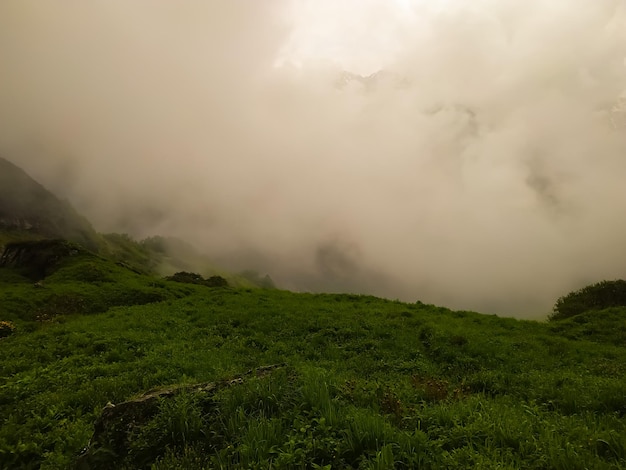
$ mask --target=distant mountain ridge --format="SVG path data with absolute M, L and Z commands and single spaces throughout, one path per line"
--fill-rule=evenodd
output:
M 78 243 L 91 250 L 98 251 L 99 243 L 99 236 L 89 222 L 74 210 L 70 203 L 61 200 L 32 178 L 23 170 L 9 161 L 0 157 L 0 230 L 4 235 L 5 241 L 11 239 L 13 234 L 15 238 L 58 238 L 65 239 Z
M 231 286 L 273 288 L 274 284 L 270 277 L 251 271 L 246 271 L 240 274 L 231 273 L 215 265 L 210 259 L 182 240 L 170 237 L 154 236 L 138 242 L 126 234 L 113 233 L 103 234 L 97 233 L 88 220 L 77 212 L 69 202 L 61 200 L 16 165 L 0 156 L 0 258 L 9 243 L 20 243 L 37 240 L 64 240 L 75 243 L 98 255 L 106 257 L 139 272 L 163 275 L 171 275 L 179 271 L 194 271 L 206 276 L 220 276 L 226 278 Z M 35 258 L 38 253 L 31 253 Z

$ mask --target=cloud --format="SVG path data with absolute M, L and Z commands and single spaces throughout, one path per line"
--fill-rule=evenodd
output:
M 0 131 L 0 152 L 71 202 L 102 231 L 126 231 L 140 237 L 156 234 L 183 236 L 232 269 L 250 268 L 270 273 L 278 284 L 291 289 L 347 290 L 520 316 L 545 315 L 557 297 L 588 282 L 625 276 L 626 257 L 621 255 L 624 236 L 626 145 L 621 114 L 610 112 L 626 89 L 626 8 L 620 0 L 527 2 L 517 0 L 366 2 L 243 1 L 64 1 L 6 0 L 0 4 Z

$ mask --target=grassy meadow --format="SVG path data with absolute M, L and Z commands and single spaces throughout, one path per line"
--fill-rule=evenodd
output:
M 356 295 L 308 294 L 251 288 L 211 287 L 167 281 L 135 272 L 101 257 L 82 252 L 67 259 L 37 286 L 16 269 L 0 268 L 0 319 L 13 332 L 0 340 L 0 468 L 199 469 L 203 468 L 354 469 L 613 469 L 626 468 L 626 308 L 616 308 L 580 314 L 564 320 L 540 323 Z M 187 389 L 171 397 L 158 399 L 157 411 L 146 420 L 135 420 L 117 430 L 116 442 L 95 449 L 86 468 L 76 457 L 87 447 L 104 406 L 128 401 L 151 389 L 198 383 L 220 383 L 210 393 Z M 253 370 L 268 365 L 276 366 L 261 375 Z

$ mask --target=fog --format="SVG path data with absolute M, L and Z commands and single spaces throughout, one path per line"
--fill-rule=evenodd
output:
M 182 237 L 231 270 L 253 269 L 270 274 L 280 287 L 296 290 L 357 292 L 527 318 L 546 316 L 557 297 L 594 281 L 626 277 L 626 183 L 626 64 L 626 3 L 622 0 L 552 0 L 548 2 L 513 0 L 262 0 L 56 0 L 3 0 L 0 4 L 0 152 L 62 198 L 66 198 L 102 232 L 127 232 L 138 238 L 158 234 Z

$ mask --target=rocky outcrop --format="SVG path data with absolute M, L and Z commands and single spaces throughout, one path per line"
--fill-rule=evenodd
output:
M 48 275 L 52 273 L 59 264 L 64 258 L 78 254 L 81 250 L 78 246 L 63 240 L 40 240 L 36 241 L 15 242 L 7 244 L 0 258 L 0 267 L 9 267 L 19 269 L 27 276 L 36 281 L 43 279 Z
M 268 375 L 274 370 L 285 366 L 285 364 L 275 364 L 252 369 L 245 373 L 220 382 L 213 382 L 188 385 L 177 385 L 149 391 L 135 399 L 116 404 L 107 404 L 94 425 L 94 432 L 89 444 L 76 459 L 74 469 L 81 470 L 109 469 L 112 460 L 123 459 L 129 452 L 131 437 L 136 430 L 148 422 L 158 413 L 160 404 L 163 400 L 170 399 L 182 393 L 193 393 L 202 395 L 202 398 L 209 398 L 221 389 L 242 384 L 250 377 L 263 377 Z
M 0 230 L 14 230 L 29 231 L 35 229 L 39 229 L 32 222 L 24 218 L 16 217 L 5 217 L 0 219 Z

